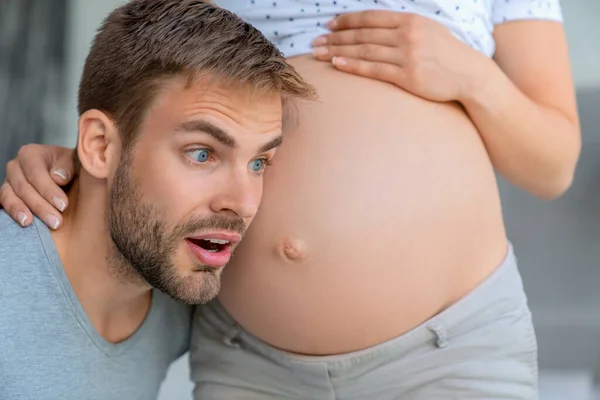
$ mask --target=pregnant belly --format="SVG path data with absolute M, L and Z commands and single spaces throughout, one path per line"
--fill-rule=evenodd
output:
M 233 317 L 248 331 L 275 347 L 301 354 L 338 354 L 371 346 L 404 333 L 431 317 L 467 293 L 493 271 L 505 255 L 506 241 L 495 175 L 480 136 L 462 109 L 456 105 L 428 102 L 390 85 L 341 73 L 305 57 L 291 59 L 299 72 L 319 90 L 320 101 L 298 105 L 295 125 L 288 134 L 265 178 L 263 204 L 243 243 L 224 272 L 220 301 Z

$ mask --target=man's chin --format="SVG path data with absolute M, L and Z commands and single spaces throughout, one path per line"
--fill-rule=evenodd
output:
M 207 270 L 202 269 L 200 270 L 195 270 L 185 277 L 178 279 L 178 282 L 166 288 L 165 293 L 177 301 L 187 304 L 193 305 L 206 303 L 213 299 L 218 295 L 221 285 L 221 272 L 213 269 Z

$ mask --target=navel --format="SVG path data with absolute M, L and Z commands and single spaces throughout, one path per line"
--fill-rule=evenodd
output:
M 307 244 L 303 241 L 299 239 L 286 238 L 281 241 L 277 247 L 277 252 L 285 259 L 294 262 L 300 262 L 305 260 L 308 256 L 308 248 Z

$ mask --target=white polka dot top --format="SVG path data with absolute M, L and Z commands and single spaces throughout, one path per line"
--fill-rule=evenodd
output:
M 312 52 L 311 41 L 317 37 L 328 32 L 324 25 L 338 14 L 375 9 L 379 9 L 414 13 L 431 18 L 443 24 L 451 30 L 455 36 L 483 53 L 491 57 L 496 49 L 492 34 L 495 25 L 506 21 L 532 19 L 554 20 L 562 22 L 562 15 L 559 0 L 213 0 L 216 4 L 235 13 L 256 27 L 270 40 L 275 43 L 285 56 L 289 57 Z

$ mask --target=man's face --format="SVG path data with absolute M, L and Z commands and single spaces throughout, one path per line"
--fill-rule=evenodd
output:
M 144 118 L 136 140 L 131 149 L 124 151 L 110 181 L 108 220 L 111 237 L 116 249 L 117 264 L 132 268 L 148 283 L 178 300 L 193 304 L 206 302 L 218 294 L 222 269 L 256 213 L 262 196 L 263 173 L 281 140 L 282 107 L 280 95 L 252 93 L 246 88 L 228 88 L 214 83 L 198 82 L 186 88 L 182 79 L 167 84 L 157 96 Z

